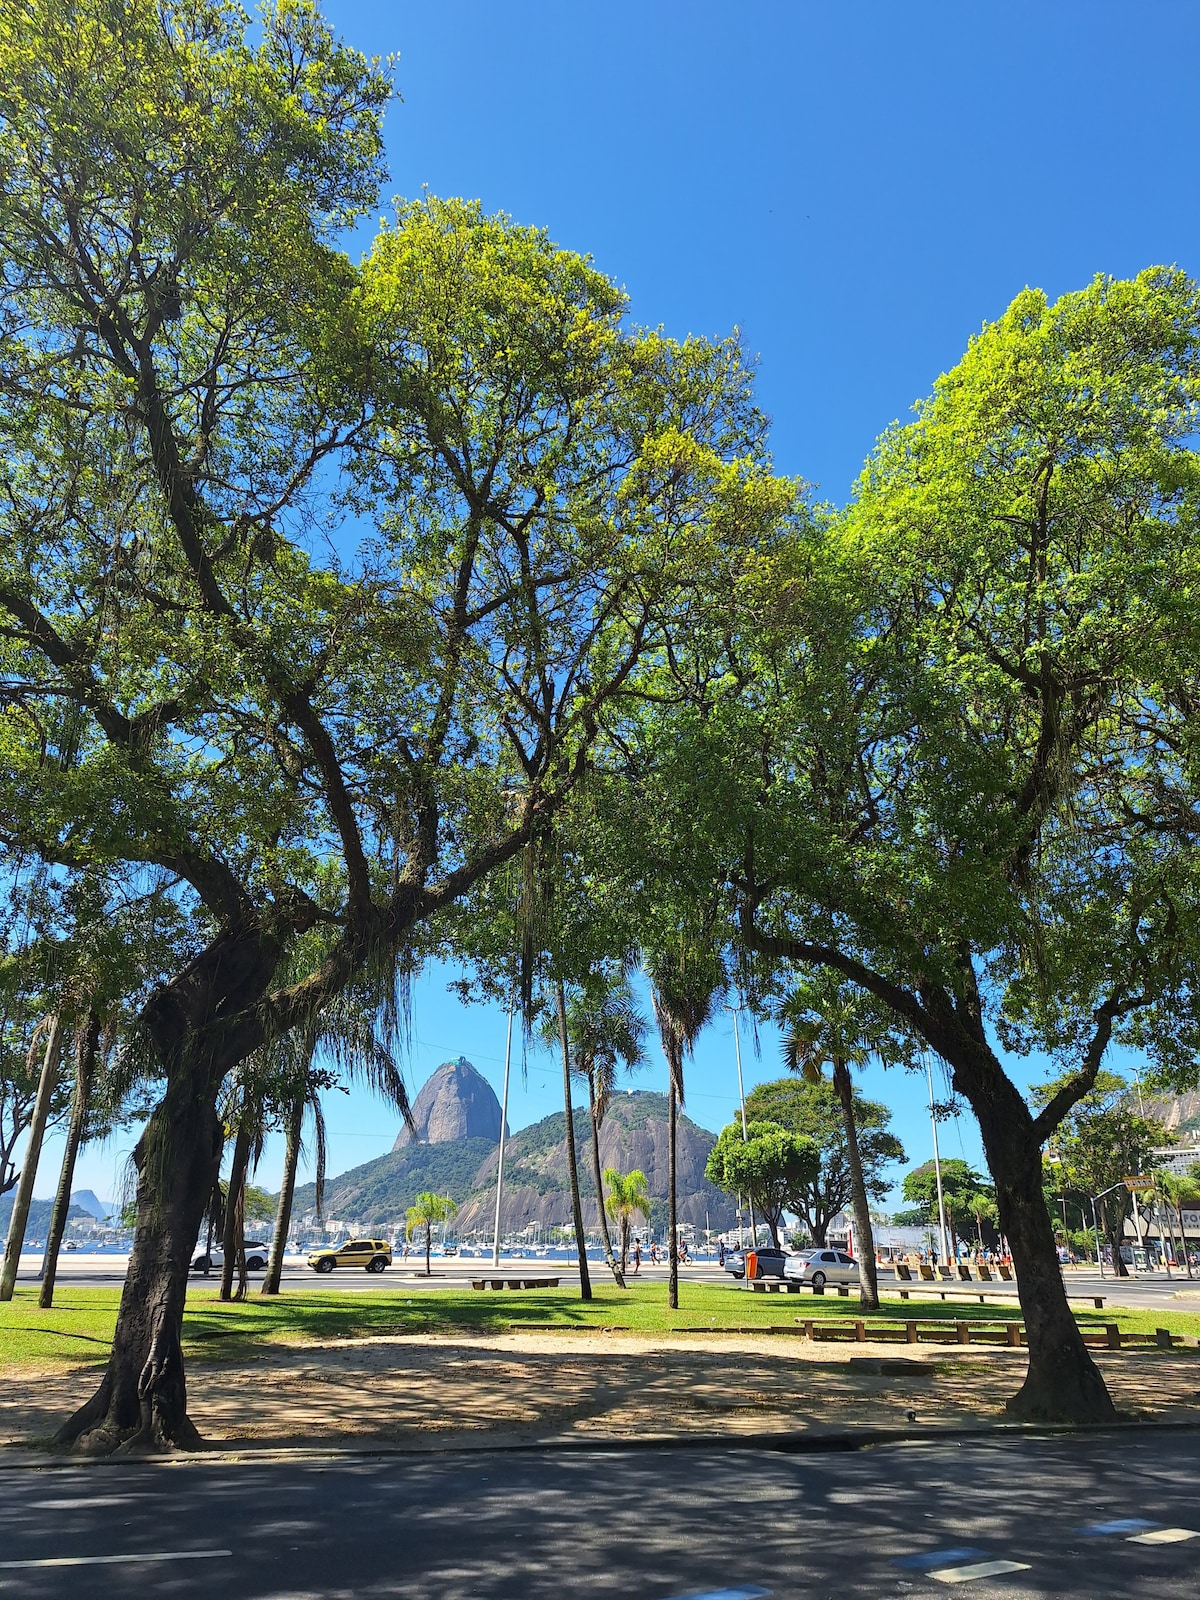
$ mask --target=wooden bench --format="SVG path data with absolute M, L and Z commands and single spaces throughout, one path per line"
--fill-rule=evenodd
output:
M 1001 1318 L 993 1319 L 974 1318 L 951 1321 L 931 1318 L 904 1320 L 897 1319 L 847 1320 L 797 1318 L 797 1332 L 813 1342 L 821 1339 L 886 1342 L 929 1343 L 960 1345 L 983 1344 L 1020 1348 L 1027 1342 L 1023 1322 Z M 1184 1336 L 1172 1334 L 1168 1328 L 1157 1328 L 1153 1334 L 1122 1331 L 1118 1324 L 1107 1324 L 1103 1330 L 1080 1330 L 1086 1345 L 1113 1350 L 1141 1346 L 1171 1349 L 1184 1343 Z
M 499 1277 L 471 1280 L 472 1290 L 502 1290 L 507 1288 L 511 1290 L 553 1288 L 559 1287 L 559 1277 L 527 1278 L 510 1278 Z

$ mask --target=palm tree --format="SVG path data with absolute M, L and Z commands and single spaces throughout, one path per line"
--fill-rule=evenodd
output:
M 572 1071 L 586 1082 L 589 1096 L 592 1166 L 606 1261 L 618 1285 L 624 1288 L 624 1266 L 616 1263 L 609 1233 L 599 1146 L 599 1131 L 613 1091 L 619 1066 L 632 1072 L 646 1060 L 642 1043 L 647 1026 L 638 1009 L 625 971 L 599 968 L 565 1004 L 566 1030 L 572 1054 Z
M 431 1277 L 431 1230 L 433 1225 L 451 1220 L 456 1215 L 457 1207 L 448 1196 L 440 1196 L 430 1191 L 424 1191 L 417 1195 L 413 1205 L 408 1208 L 406 1214 L 406 1232 L 408 1237 L 412 1236 L 415 1230 L 425 1227 L 425 1246 L 426 1276 Z
M 390 1005 L 380 1001 L 378 994 L 356 988 L 338 997 L 315 1018 L 273 1043 L 269 1050 L 270 1087 L 268 1100 L 282 1120 L 285 1134 L 285 1158 L 267 1271 L 262 1287 L 263 1294 L 278 1294 L 290 1220 L 306 1110 L 312 1118 L 316 1161 L 316 1211 L 321 1215 L 325 1177 L 325 1126 L 319 1092 L 342 1077 L 365 1084 L 411 1125 L 411 1110 L 405 1085 L 393 1054 L 397 1022 Z M 317 1067 L 318 1053 L 329 1065 Z
M 668 1129 L 669 1307 L 678 1310 L 677 1163 L 677 1131 L 678 1109 L 684 1100 L 683 1067 L 685 1056 L 691 1053 L 696 1039 L 712 1015 L 714 1006 L 726 983 L 724 968 L 717 953 L 702 943 L 688 943 L 676 939 L 648 957 L 646 964 L 651 983 L 654 1009 L 669 1070 Z
M 831 1062 L 833 1082 L 841 1106 L 858 1243 L 857 1252 L 860 1271 L 860 1309 L 879 1310 L 873 1229 L 864 1178 L 854 1108 L 850 1065 L 862 1066 L 873 1053 L 890 1061 L 902 1057 L 902 1042 L 893 1023 L 866 994 L 825 970 L 804 980 L 778 1010 L 785 1027 L 783 1050 L 787 1069 L 801 1074 L 810 1082 L 821 1082 L 823 1063 Z
M 650 1213 L 650 1199 L 645 1174 L 638 1168 L 625 1175 L 610 1167 L 604 1170 L 603 1179 L 609 1191 L 605 1205 L 609 1215 L 618 1223 L 620 1236 L 620 1268 L 622 1285 L 627 1266 L 629 1238 L 632 1219 L 638 1213 L 648 1220 Z

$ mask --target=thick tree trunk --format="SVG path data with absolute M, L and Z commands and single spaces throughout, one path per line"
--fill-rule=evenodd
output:
M 133 1154 L 138 1173 L 136 1230 L 107 1370 L 96 1394 L 61 1427 L 55 1441 L 91 1452 L 197 1446 L 200 1439 L 187 1413 L 182 1343 L 182 1320 L 192 1254 L 218 1173 L 223 1141 L 216 1105 L 222 1079 L 262 1040 L 253 1013 L 271 981 L 279 956 L 279 942 L 254 924 L 218 935 L 185 972 L 153 996 L 141 1014 L 166 1074 L 166 1089 Z
M 425 1257 L 426 1265 L 425 1275 L 431 1278 L 431 1222 L 427 1220 L 426 1225 Z
M 99 1043 L 100 1022 L 95 1010 L 90 1010 L 83 1036 L 78 1041 L 76 1056 L 76 1082 L 62 1165 L 44 1256 L 39 1304 L 44 1310 L 52 1307 L 58 1259 L 67 1220 L 76 1162 L 86 1123 Z
M 223 1137 L 215 1105 L 218 1086 L 209 1072 L 176 1070 L 135 1151 L 138 1219 L 108 1369 L 96 1395 L 58 1432 L 57 1443 L 80 1442 L 89 1453 L 107 1453 L 116 1448 L 196 1447 L 200 1440 L 187 1414 L 186 1387 L 181 1345 L 182 1318 L 191 1256 L 220 1159 Z
M 569 1045 L 566 1018 L 565 995 L 563 985 L 560 980 L 556 986 L 557 1009 L 564 1080 L 566 1135 L 570 1186 L 580 1274 L 581 1300 L 588 1301 L 593 1299 L 586 1251 L 586 1234 L 583 1222 L 573 1116 Z
M 61 1017 L 56 1013 L 52 1020 L 21 1172 L 14 1198 L 3 1263 L 0 1273 L 0 1302 L 11 1301 L 25 1237 L 29 1208 L 52 1098 L 57 1081 L 62 1039 Z
M 241 1120 L 237 1129 L 228 1183 L 222 1244 L 223 1260 L 219 1298 L 226 1302 L 232 1298 L 234 1270 L 238 1267 L 240 1277 L 244 1277 L 244 1268 L 239 1266 L 239 1261 L 244 1259 L 244 1190 L 252 1140 L 246 1108 L 243 1104 Z
M 955 1088 L 967 1095 L 978 1120 L 991 1173 L 996 1185 L 1001 1231 L 1009 1240 L 1029 1347 L 1029 1363 L 1025 1383 L 1007 1403 L 1009 1413 L 1022 1420 L 1084 1423 L 1111 1420 L 1117 1415 L 1100 1373 L 1087 1348 L 1067 1300 L 1042 1186 L 1042 1151 L 1029 1109 L 997 1061 L 982 1083 L 978 1062 L 967 1064 L 964 1072 L 953 1062 Z
M 589 1111 L 591 1130 L 591 1145 L 593 1176 L 596 1190 L 602 1239 L 606 1262 L 618 1286 L 624 1288 L 624 1263 L 618 1264 L 614 1257 L 606 1212 L 599 1144 L 599 1126 L 593 1074 L 589 1072 L 587 1076 L 589 1095 Z
M 852 1203 L 858 1240 L 858 1260 L 860 1275 L 860 1310 L 875 1311 L 879 1309 L 879 1299 L 873 1234 L 863 1173 L 853 1102 L 853 1089 L 849 1065 L 843 1060 L 835 1060 L 833 1064 L 833 1082 L 840 1101 L 847 1144 L 847 1155 L 850 1172 Z
M 305 1103 L 303 1093 L 299 1093 L 289 1112 L 285 1136 L 285 1160 L 268 1268 L 261 1290 L 264 1295 L 277 1295 L 280 1291 L 281 1275 L 294 1197 Z
M 669 1308 L 677 1311 L 679 1304 L 678 1277 L 677 1200 L 677 1125 L 678 1117 L 675 1073 L 672 1072 L 668 1100 L 668 1192 L 669 1268 Z

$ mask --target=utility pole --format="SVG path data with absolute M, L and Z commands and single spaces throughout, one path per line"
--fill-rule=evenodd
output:
M 739 1030 L 738 1020 L 741 1004 L 729 1008 L 732 1012 L 734 1020 L 734 1036 L 741 1119 L 744 1144 L 748 1139 Z M 752 1246 L 756 1243 L 756 1229 L 752 1197 L 747 1193 L 746 1199 L 749 1214 Z M 739 1219 L 739 1243 L 740 1239 L 740 1217 Z
M 928 1051 L 924 1055 L 927 1074 L 934 1158 L 942 1257 L 942 1262 L 949 1266 L 949 1250 L 940 1165 L 940 1160 L 933 1090 L 931 1065 Z
M 513 1014 L 514 1007 L 511 999 L 508 1016 L 500 1134 L 499 1135 L 498 1167 L 493 1252 L 493 1266 L 499 1268 L 501 1236 L 500 1232 L 502 1192 L 509 1092 Z
M 14 1198 L 0 1279 L 0 1302 L 12 1301 L 20 1256 L 24 1241 L 30 1204 L 52 1097 L 57 1081 L 62 1039 L 61 1014 L 56 1012 L 50 1020 L 50 1029 L 21 1172 Z

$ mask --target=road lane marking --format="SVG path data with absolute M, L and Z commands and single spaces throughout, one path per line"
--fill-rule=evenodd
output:
M 942 1566 L 948 1566 L 953 1563 L 969 1561 L 971 1558 L 984 1556 L 985 1551 L 972 1547 L 953 1547 L 897 1558 L 892 1564 L 902 1568 L 919 1570 Z
M 715 1591 L 690 1592 L 686 1595 L 676 1596 L 672 1600 L 768 1600 L 774 1592 L 760 1587 L 740 1587 L 736 1588 L 725 1588 Z
M 1079 1531 L 1088 1536 L 1101 1536 L 1115 1534 L 1126 1534 L 1154 1528 L 1158 1525 L 1154 1521 L 1138 1518 L 1122 1518 L 1084 1526 Z
M 129 1505 L 133 1499 L 133 1495 L 66 1497 L 30 1502 L 29 1509 L 42 1509 L 51 1510 L 85 1508 L 108 1507 L 120 1505 Z
M 1127 1542 L 1137 1542 L 1145 1544 L 1163 1544 L 1183 1542 L 1200 1536 L 1196 1531 L 1180 1528 L 1157 1528 L 1152 1531 L 1132 1535 Z
M 1005 1560 L 994 1560 L 964 1566 L 932 1570 L 929 1575 L 935 1579 L 948 1584 L 957 1584 L 1024 1570 L 1030 1570 L 1029 1564 Z
M 21 1569 L 42 1569 L 97 1565 L 126 1564 L 226 1557 L 232 1556 L 233 1551 L 224 1549 L 203 1550 L 61 1557 L 6 1561 L 0 1561 L 0 1569 L 10 1570 Z

